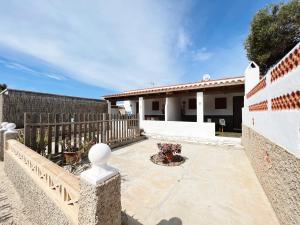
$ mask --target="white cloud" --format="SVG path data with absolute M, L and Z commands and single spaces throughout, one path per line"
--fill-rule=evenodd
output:
M 61 81 L 61 80 L 65 80 L 65 78 L 61 76 L 50 74 L 46 74 L 46 76 L 52 79 L 58 80 Z
M 177 46 L 180 53 L 181 53 L 187 50 L 188 47 L 192 45 L 192 43 L 188 35 L 185 31 L 181 30 L 180 30 L 178 34 L 177 41 Z
M 213 53 L 208 51 L 207 50 L 206 48 L 202 48 L 198 50 L 193 52 L 192 57 L 194 61 L 205 61 L 209 59 L 213 56 Z
M 9 62 L 5 61 L 4 66 L 11 69 L 23 71 L 31 73 L 34 73 L 37 72 L 32 69 L 26 66 L 19 63 L 11 62 Z
M 15 62 L 14 62 L 3 60 L 0 59 L 0 64 L 4 65 L 6 67 L 11 69 L 16 70 L 22 71 L 33 75 L 40 76 L 44 76 L 52 79 L 59 80 L 64 80 L 66 79 L 64 76 L 55 74 L 51 74 L 44 72 L 33 69 L 25 65 Z
M 180 79 L 180 69 L 173 56 L 175 45 L 183 51 L 190 43 L 188 35 L 183 32 L 182 20 L 184 16 L 185 3 L 178 1 L 156 1 L 152 0 L 146 1 L 139 0 L 119 1 L 115 0 L 107 1 L 101 0 L 79 1 L 67 0 L 42 1 L 24 0 L 21 5 L 17 0 L 2 1 L 0 11 L 0 44 L 22 52 L 47 62 L 71 74 L 73 78 L 83 82 L 101 87 L 123 89 L 128 89 L 146 86 L 153 81 L 157 84 L 174 83 Z

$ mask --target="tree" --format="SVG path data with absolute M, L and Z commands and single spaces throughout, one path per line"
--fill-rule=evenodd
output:
M 245 42 L 245 47 L 248 59 L 257 63 L 260 67 L 262 75 L 269 71 L 267 70 L 275 64 L 291 50 L 300 40 L 300 0 L 292 0 L 287 3 L 272 4 L 258 11 L 252 20 L 250 33 Z
M 1 92 L 7 88 L 7 85 L 5 84 L 0 84 L 0 92 Z

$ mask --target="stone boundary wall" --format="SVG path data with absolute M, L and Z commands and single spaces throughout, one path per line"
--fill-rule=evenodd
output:
M 266 194 L 270 201 L 274 209 L 281 224 L 286 225 L 296 225 L 300 224 L 300 159 L 290 153 L 285 149 L 277 145 L 262 135 L 247 126 L 243 125 L 242 142 L 246 153 Z
M 121 198 L 121 182 L 120 175 L 113 176 L 113 177 L 101 184 L 93 186 L 88 183 L 85 180 L 81 179 L 80 184 L 80 196 L 79 203 L 80 201 L 78 219 L 80 225 L 121 225 L 121 212 L 121 206 L 120 202 Z M 101 204 L 99 204 L 99 199 L 101 199 Z
M 10 134 L 4 133 L 4 168 L 7 175 L 17 189 L 24 204 L 28 209 L 29 217 L 35 224 L 48 225 L 121 225 L 121 177 L 119 172 L 102 182 L 95 184 L 90 183 L 75 176 L 32 150 L 19 142 L 15 140 L 11 140 Z
M 0 93 L 0 122 L 8 121 L 13 122 L 17 125 L 18 128 L 23 128 L 24 124 L 24 112 L 49 113 L 107 113 L 108 109 L 106 101 L 102 100 L 76 97 L 67 96 L 51 94 L 34 92 L 18 90 L 8 89 Z
M 71 225 L 78 224 L 78 216 L 79 180 L 74 175 L 70 174 L 60 167 L 15 140 L 8 140 L 5 149 L 5 161 L 4 168 L 7 175 L 17 189 L 24 204 L 29 209 L 30 215 L 29 213 L 30 218 L 34 223 L 46 225 L 54 224 Z M 78 192 L 73 195 L 75 199 L 70 198 L 69 189 L 73 189 L 73 192 Z

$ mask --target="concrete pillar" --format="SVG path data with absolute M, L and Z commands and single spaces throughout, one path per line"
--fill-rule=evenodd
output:
M 111 103 L 108 99 L 107 101 L 107 105 L 108 109 L 107 113 L 108 111 L 108 114 L 111 114 Z
M 246 69 L 244 73 L 245 75 L 245 94 L 246 94 L 258 83 L 260 79 L 260 75 L 259 66 L 254 62 L 250 62 L 250 63 Z
M 8 123 L 5 127 L 6 129 L 5 133 L 4 131 L 2 142 L 3 140 L 3 145 L 2 152 L 0 152 L 0 159 L 1 157 L 3 161 L 4 159 L 4 152 L 6 148 L 6 141 L 12 139 L 17 139 L 18 137 L 18 132 L 14 129 L 16 128 L 16 124 L 12 123 Z
M 141 121 L 145 119 L 144 101 L 143 97 L 139 97 L 139 120 Z
M 2 124 L 1 122 L 0 137 L 0 161 L 3 161 L 4 159 L 4 133 L 6 130 L 6 125 L 8 124 L 7 122 L 3 122 Z
M 106 164 L 109 159 L 111 154 L 111 150 L 109 146 L 103 143 L 92 146 L 89 152 L 88 157 L 91 163 L 91 168 L 81 173 L 80 186 L 79 209 L 79 213 L 78 217 L 79 225 L 121 225 L 121 180 L 120 173 L 114 168 Z
M 166 98 L 165 109 L 165 121 L 180 121 L 181 117 L 181 107 L 180 102 L 178 97 L 168 97 Z
M 203 122 L 204 120 L 204 107 L 203 96 L 203 92 L 197 92 L 197 122 Z
M 170 112 L 169 108 L 170 100 L 167 96 L 166 98 L 165 103 L 165 121 L 168 121 L 169 119 L 169 112 L 170 114 L 169 110 Z

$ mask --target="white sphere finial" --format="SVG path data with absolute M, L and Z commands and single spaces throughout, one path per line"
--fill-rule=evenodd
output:
M 89 149 L 88 157 L 92 165 L 93 166 L 89 169 L 81 173 L 81 177 L 90 183 L 96 185 L 103 182 L 108 179 L 117 174 L 119 172 L 114 168 L 112 167 L 107 165 L 107 163 L 111 155 L 111 150 L 109 146 L 106 144 L 100 143 L 92 146 L 90 150 Z
M 2 122 L 1 125 L 1 129 L 6 129 L 6 124 L 7 126 L 8 122 Z
M 5 124 L 7 125 L 5 126 L 7 130 L 15 130 L 16 126 L 16 124 L 14 123 L 7 123 L 9 124 Z
M 109 146 L 106 144 L 100 143 L 92 146 L 90 150 L 89 149 L 88 157 L 93 166 L 97 166 L 106 165 L 106 164 L 109 159 L 111 155 L 111 150 Z
M 5 130 L 5 134 L 18 134 L 17 130 L 15 130 L 16 126 L 16 124 L 14 123 L 9 123 L 5 126 L 6 132 Z

